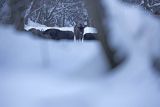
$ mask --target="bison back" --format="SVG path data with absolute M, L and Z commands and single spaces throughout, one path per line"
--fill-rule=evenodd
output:
M 88 33 L 84 34 L 84 40 L 97 40 L 97 34 L 95 33 Z
M 59 39 L 64 39 L 73 40 L 74 38 L 74 33 L 71 31 L 61 31 L 61 33 L 60 31 L 58 35 Z

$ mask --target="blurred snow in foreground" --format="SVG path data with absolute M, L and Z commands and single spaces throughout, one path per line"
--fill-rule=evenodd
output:
M 1 27 L 0 30 L 1 34 L 0 39 L 0 64 L 1 68 L 9 68 L 14 69 L 19 68 L 26 69 L 31 68 L 29 69 L 36 68 L 44 68 L 51 69 L 53 73 L 54 72 L 62 72 L 66 74 L 70 73 L 69 72 L 73 73 L 77 70 L 84 69 L 88 69 L 88 67 L 94 70 L 101 71 L 105 69 L 103 68 L 105 64 L 103 59 L 104 59 L 101 51 L 99 43 L 97 41 L 93 42 L 76 43 L 72 41 L 58 41 L 37 39 L 28 34 L 22 33 L 17 32 L 10 28 L 5 28 Z M 94 63 L 95 59 L 98 63 L 96 64 Z M 99 58 L 102 57 L 101 59 Z
M 53 41 L 47 41 L 31 38 L 28 34 L 22 33 L 18 33 L 11 28 L 6 28 L 0 27 L 0 100 L 0 107 L 159 107 L 160 105 L 159 98 L 160 100 L 160 94 L 159 79 L 156 75 L 150 61 L 152 57 L 158 55 L 160 46 L 159 43 L 160 38 L 159 35 L 159 31 L 160 25 L 158 21 L 143 11 L 134 7 L 131 8 L 118 3 L 113 0 L 104 0 L 104 4 L 110 9 L 110 24 L 112 37 L 111 38 L 112 44 L 125 54 L 128 56 L 126 61 L 119 67 L 112 71 L 114 73 L 107 73 L 106 65 L 98 42 L 91 42 L 77 43 L 66 41 L 57 42 Z

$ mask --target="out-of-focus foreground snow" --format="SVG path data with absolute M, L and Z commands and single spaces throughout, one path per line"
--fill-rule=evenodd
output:
M 127 55 L 127 60 L 119 67 L 113 71 L 115 73 L 107 73 L 107 67 L 100 46 L 98 42 L 87 42 L 81 43 L 65 41 L 58 42 L 52 41 L 46 41 L 33 38 L 27 34 L 23 33 L 18 33 L 11 28 L 0 27 L 0 100 L 0 107 L 159 107 L 160 105 L 159 98 L 160 100 L 160 94 L 159 79 L 151 65 L 151 58 L 158 55 L 160 46 L 159 43 L 160 38 L 159 36 L 160 30 L 159 32 L 160 25 L 158 21 L 151 16 L 141 10 L 134 7 L 131 8 L 113 0 L 104 0 L 104 4 L 109 8 L 110 17 L 111 39 L 112 44 L 119 49 L 120 53 Z

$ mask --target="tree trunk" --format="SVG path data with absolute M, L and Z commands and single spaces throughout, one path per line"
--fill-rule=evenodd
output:
M 23 31 L 24 29 L 24 23 L 25 9 L 27 8 L 27 4 L 32 0 L 9 0 L 9 5 L 11 13 L 11 18 L 10 16 L 11 24 L 14 24 L 17 30 L 19 30 Z
M 93 0 L 85 0 L 88 7 L 89 12 L 93 18 L 95 22 L 96 28 L 97 26 L 99 37 L 98 35 L 101 44 L 104 50 L 106 56 L 106 60 L 108 60 L 110 69 L 112 69 L 116 67 L 116 66 L 120 63 L 116 61 L 114 57 L 115 52 L 111 46 L 110 47 L 109 40 L 109 30 L 105 29 L 109 27 L 103 25 L 105 24 L 103 22 L 105 17 L 107 20 L 107 15 L 104 13 L 106 13 L 103 8 L 101 2 L 101 0 L 94 0 L 94 3 Z

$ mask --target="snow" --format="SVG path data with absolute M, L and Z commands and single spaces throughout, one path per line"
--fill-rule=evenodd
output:
M 54 72 L 67 72 L 65 71 L 74 72 L 75 68 L 79 68 L 82 66 L 81 63 L 84 63 L 84 64 L 87 68 L 87 64 L 85 65 L 86 62 L 87 63 L 91 63 L 89 62 L 97 58 L 96 57 L 101 52 L 96 50 L 100 50 L 99 47 L 100 47 L 98 42 L 86 42 L 83 44 L 79 43 L 75 43 L 71 41 L 60 41 L 60 42 L 49 40 L 51 41 L 47 41 L 39 39 L 32 38 L 30 35 L 23 33 L 18 33 L 12 29 L 10 28 L 6 29 L 6 28 L 1 27 L 0 32 L 2 32 L 0 38 L 0 64 L 1 66 L 1 63 L 3 68 L 6 64 L 7 67 L 18 67 L 22 68 L 25 67 L 25 68 L 34 66 L 38 67 L 45 66 L 45 62 Z M 101 66 L 102 62 L 101 63 L 97 65 L 97 66 Z M 94 69 L 98 69 L 97 68 L 96 65 Z M 86 50 L 91 50 L 89 51 L 84 51 Z M 77 63 L 72 63 L 75 61 Z M 90 61 L 87 60 L 90 59 Z M 92 65 L 93 64 L 89 65 L 92 66 Z
M 48 29 L 57 29 L 63 31 L 70 31 L 74 32 L 74 27 L 48 27 L 45 25 L 40 24 L 32 21 L 32 20 L 29 19 L 28 22 L 28 24 L 26 24 L 24 29 L 28 31 L 29 30 L 33 28 L 37 29 L 41 31 L 44 31 Z M 84 34 L 89 33 L 97 33 L 97 32 L 96 28 L 92 27 L 86 27 L 84 30 Z
M 120 6 L 116 3 L 113 3 L 113 5 L 110 5 L 110 8 L 118 7 L 114 9 L 121 12 L 118 13 L 114 11 L 111 13 L 110 14 L 111 17 L 110 18 L 112 23 L 110 23 L 111 29 L 114 30 L 110 33 L 115 36 L 112 36 L 111 41 L 112 44 L 119 48 L 121 47 L 122 49 L 126 51 L 126 53 L 130 54 L 129 56 L 133 56 L 131 54 L 135 54 L 146 55 L 146 57 L 158 56 L 160 48 L 159 45 L 160 38 L 159 33 L 159 29 L 160 25 L 159 21 L 148 13 L 145 12 L 140 8 L 125 6 Z M 122 16 L 121 17 L 123 16 L 123 18 L 116 18 L 118 17 Z M 116 1 L 111 1 L 114 2 Z M 123 28 L 122 26 L 123 24 Z M 127 28 L 127 32 L 126 30 Z
M 47 41 L 33 38 L 29 35 L 25 33 L 21 33 L 17 32 L 11 28 L 0 27 L 1 36 L 0 37 L 0 80 L 0 107 L 32 107 L 55 106 L 65 106 L 66 104 L 69 106 L 74 106 L 78 104 L 80 100 L 87 104 L 83 97 L 85 91 L 90 89 L 90 83 L 94 85 L 93 81 L 88 80 L 89 78 L 94 81 L 94 77 L 99 77 L 101 73 L 104 73 L 106 69 L 105 64 L 104 58 L 102 53 L 98 42 L 84 42 L 83 44 L 78 42 L 64 41 L 57 42 L 55 41 Z M 96 60 L 98 64 L 92 63 Z M 76 102 L 72 102 L 73 99 Z M 83 80 L 86 79 L 87 81 Z
M 92 27 L 85 27 L 84 32 L 84 34 L 89 33 L 98 33 L 97 29 Z
M 107 71 L 107 64 L 104 57 L 99 43 L 96 41 L 80 43 L 81 42 L 62 41 L 58 42 L 54 41 L 48 41 L 32 38 L 29 34 L 23 33 L 19 33 L 12 29 L 13 28 L 0 27 L 0 107 L 76 107 L 142 107 L 160 107 L 160 101 L 159 103 L 160 96 L 159 79 L 151 65 L 151 58 L 159 55 L 160 49 L 159 39 L 160 41 L 159 33 L 160 23 L 153 17 L 139 8 L 127 6 L 114 0 L 103 0 L 103 5 L 109 9 L 110 20 L 109 20 L 111 36 L 110 40 L 113 46 L 117 48 L 123 55 L 127 56 L 126 61 L 120 66 L 112 71 Z M 109 22 L 104 22 L 105 24 Z
M 40 30 L 44 30 L 42 29 L 47 27 L 47 26 L 31 21 L 33 20 L 28 19 L 28 21 L 27 26 L 26 24 L 24 29 L 28 31 L 28 30 L 32 28 L 36 28 Z
M 29 29 L 33 28 L 37 29 L 41 31 L 44 31 L 48 29 L 58 29 L 62 31 L 70 31 L 74 32 L 74 28 L 72 27 L 48 27 L 45 25 L 40 24 L 32 21 L 32 20 L 29 19 L 27 24 L 26 24 L 24 29 L 28 31 Z
M 123 4 L 119 5 L 119 2 L 113 0 L 107 1 L 103 0 L 103 4 L 107 4 L 106 9 L 110 8 L 111 9 L 115 8 L 114 9 L 114 11 L 110 10 L 109 12 L 110 20 L 109 19 L 111 33 L 112 35 L 110 39 L 112 45 L 121 51 L 120 53 L 123 53 L 124 56 L 127 56 L 127 59 L 124 64 L 119 67 L 116 71 L 117 72 L 116 76 L 112 78 L 112 86 L 114 86 L 115 90 L 113 101 L 117 103 L 111 103 L 113 107 L 118 107 L 116 106 L 120 105 L 123 107 L 149 107 L 153 106 L 157 107 L 160 106 L 160 104 L 158 100 L 160 96 L 160 90 L 158 87 L 159 81 L 155 75 L 154 73 L 155 71 L 152 66 L 152 58 L 154 58 L 154 56 L 158 56 L 158 55 L 160 51 L 159 47 L 160 45 L 158 41 L 160 41 L 159 30 L 160 25 L 159 21 L 148 13 L 144 12 L 142 9 L 134 7 L 126 6 Z

